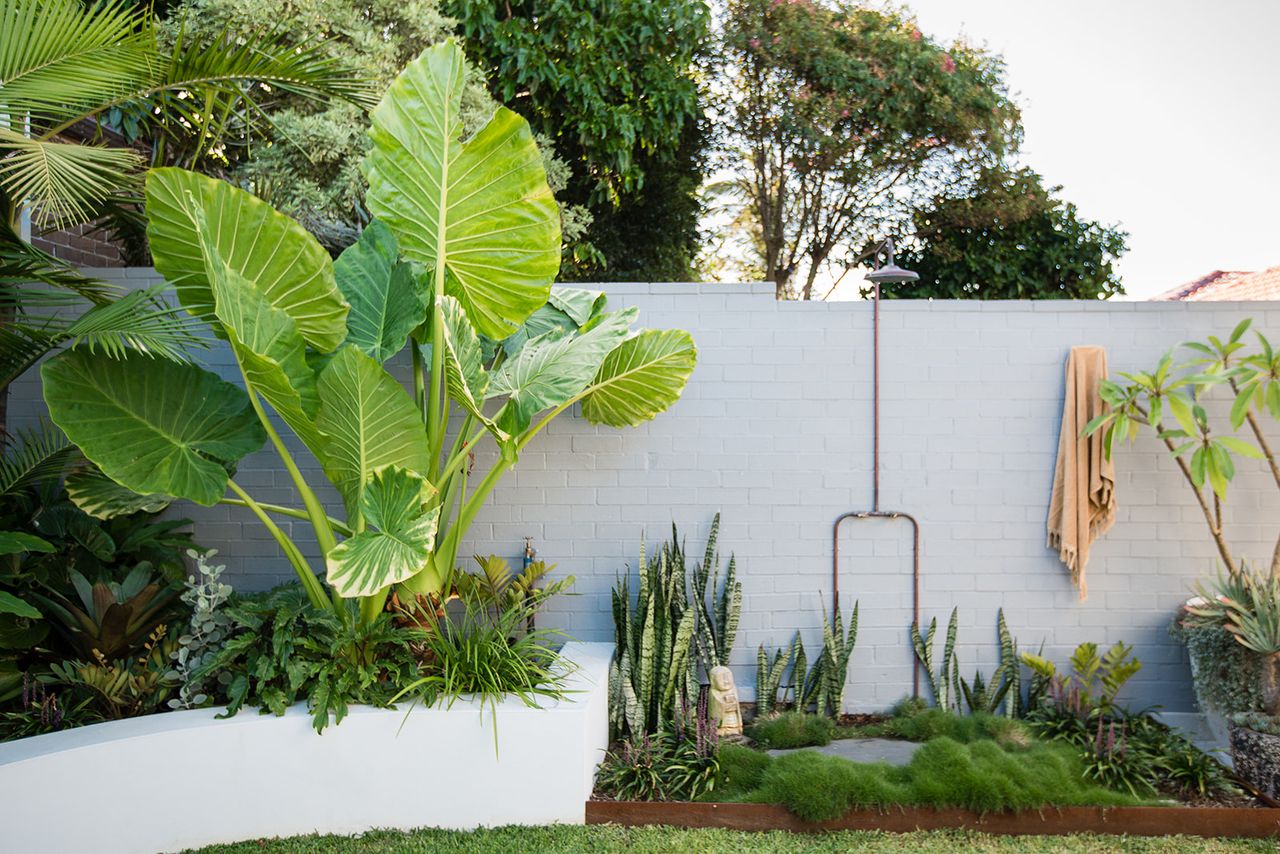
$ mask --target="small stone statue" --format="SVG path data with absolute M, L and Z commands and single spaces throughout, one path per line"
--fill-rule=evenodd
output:
M 718 735 L 722 737 L 731 736 L 741 736 L 743 732 L 743 724 L 738 697 L 731 670 L 725 666 L 716 666 L 709 671 L 710 680 L 709 705 L 710 718 L 716 723 Z

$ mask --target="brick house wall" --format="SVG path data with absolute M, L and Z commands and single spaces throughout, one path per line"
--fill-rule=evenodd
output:
M 31 241 L 35 247 L 71 264 L 83 267 L 94 267 L 117 268 L 125 266 L 118 247 L 109 241 L 101 230 L 85 225 L 77 225 L 67 229 L 34 236 Z

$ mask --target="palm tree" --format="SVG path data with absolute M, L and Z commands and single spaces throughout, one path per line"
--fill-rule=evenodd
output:
M 125 294 L 82 275 L 21 239 L 23 211 L 42 228 L 56 229 L 75 224 L 136 221 L 145 165 L 216 166 L 229 146 L 246 144 L 265 120 L 264 106 L 284 92 L 318 99 L 336 97 L 367 107 L 372 96 L 362 77 L 312 49 L 296 49 L 266 31 L 250 41 L 223 37 L 194 42 L 180 32 L 169 46 L 161 42 L 151 10 L 124 0 L 0 0 L 0 422 L 3 426 L 3 395 L 10 382 L 50 351 L 64 345 L 100 348 L 110 355 L 128 346 L 168 359 L 184 359 L 185 349 L 199 341 L 188 330 L 185 317 L 147 291 Z M 114 120 L 128 125 L 139 147 L 103 144 L 105 125 Z

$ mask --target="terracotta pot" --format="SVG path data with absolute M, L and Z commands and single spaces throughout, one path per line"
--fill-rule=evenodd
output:
M 1265 733 L 1239 726 L 1232 726 L 1230 730 L 1230 743 L 1235 772 L 1270 797 L 1275 798 L 1280 794 L 1280 736 Z

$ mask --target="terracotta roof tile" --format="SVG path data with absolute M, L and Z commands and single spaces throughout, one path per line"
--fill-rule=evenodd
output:
M 1257 272 L 1231 271 L 1217 271 L 1153 297 L 1152 300 L 1181 301 L 1231 301 L 1280 300 L 1280 265 Z

